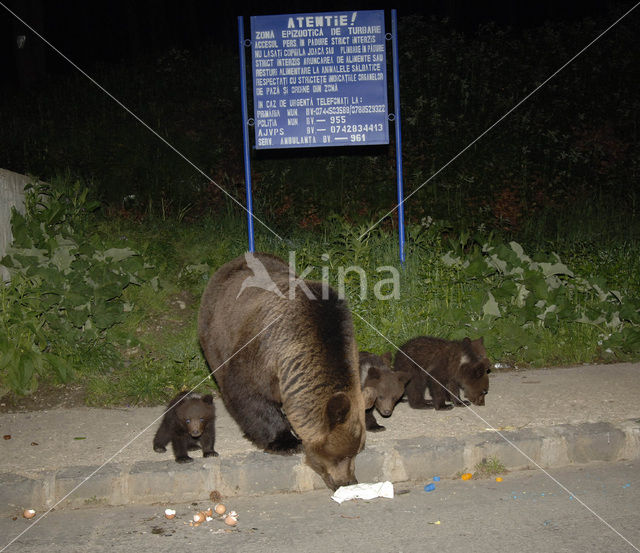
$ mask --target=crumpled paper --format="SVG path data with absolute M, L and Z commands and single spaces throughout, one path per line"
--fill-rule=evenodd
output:
M 336 490 L 331 498 L 340 504 L 345 501 L 353 499 L 363 499 L 367 500 L 377 498 L 375 497 L 394 498 L 394 492 L 393 484 L 389 481 L 374 483 L 362 483 L 346 486 L 342 486 Z

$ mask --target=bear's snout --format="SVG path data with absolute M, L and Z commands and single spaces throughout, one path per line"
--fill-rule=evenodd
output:
M 355 477 L 338 481 L 334 480 L 330 475 L 326 475 L 324 479 L 326 484 L 332 491 L 336 491 L 339 487 L 353 485 L 359 483 Z
M 189 433 L 192 438 L 196 439 L 200 438 L 203 433 L 204 425 L 202 421 L 196 420 L 197 421 L 190 420 L 192 421 L 187 421 L 187 428 Z

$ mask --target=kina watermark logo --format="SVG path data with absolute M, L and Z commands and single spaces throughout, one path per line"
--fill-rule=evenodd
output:
M 328 299 L 330 294 L 330 284 L 329 265 L 320 266 L 321 274 L 321 279 L 313 279 L 312 273 L 319 267 L 307 266 L 300 273 L 296 269 L 296 251 L 289 251 L 288 299 L 295 299 L 296 291 L 300 288 L 310 300 L 318 299 L 308 286 L 306 279 L 319 280 L 322 285 L 322 300 Z M 287 297 L 281 288 L 276 283 L 259 257 L 250 252 L 245 252 L 246 267 L 251 270 L 253 274 L 245 279 L 242 283 L 236 299 L 248 288 L 256 288 L 271 292 L 282 298 Z M 333 268 L 337 271 L 337 294 L 340 299 L 346 299 L 346 282 L 355 282 L 354 278 L 346 276 L 354 272 L 358 279 L 360 300 L 367 299 L 370 289 L 370 281 L 373 271 L 369 268 L 369 275 L 362 266 L 352 265 L 347 267 L 339 266 Z M 373 292 L 376 299 L 380 300 L 399 299 L 400 295 L 400 275 L 398 269 L 393 266 L 382 266 L 375 269 L 376 276 L 382 273 L 389 273 L 389 278 L 380 278 L 373 284 Z M 330 260 L 329 254 L 322 254 L 321 259 L 328 264 Z
M 262 289 L 266 291 L 272 292 L 282 298 L 285 297 L 271 277 L 261 261 L 250 252 L 245 252 L 245 259 L 248 268 L 252 270 L 253 276 L 248 277 L 242 282 L 240 290 L 237 295 L 236 300 L 241 295 L 246 288 L 250 288 L 252 287 Z

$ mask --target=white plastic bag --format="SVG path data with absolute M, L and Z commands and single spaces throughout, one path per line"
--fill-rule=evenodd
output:
M 342 486 L 335 491 L 331 499 L 341 504 L 342 502 L 353 499 L 362 499 L 369 500 L 377 497 L 394 498 L 394 492 L 393 484 L 388 481 L 375 483 L 363 483 L 346 486 Z

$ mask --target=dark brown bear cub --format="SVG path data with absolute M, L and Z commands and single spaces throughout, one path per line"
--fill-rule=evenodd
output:
M 181 463 L 193 462 L 192 458 L 188 455 L 188 451 L 202 448 L 204 458 L 219 455 L 214 449 L 215 433 L 215 409 L 212 395 L 203 395 L 186 392 L 182 392 L 169 402 L 168 407 L 161 424 L 156 433 L 153 443 L 154 451 L 159 452 L 165 452 L 167 443 L 171 442 L 176 462 Z
M 465 396 L 472 403 L 480 406 L 485 404 L 485 398 L 489 388 L 490 361 L 488 360 L 482 338 L 471 341 L 468 337 L 460 341 L 449 341 L 437 338 L 422 336 L 414 338 L 401 347 L 395 359 L 394 371 L 402 371 L 411 373 L 411 379 L 406 387 L 407 397 L 411 407 L 417 409 L 435 408 L 437 410 L 450 409 L 454 406 L 446 403 L 447 399 L 455 405 L 469 405 L 469 401 L 463 401 L 460 396 L 460 389 L 464 390 Z M 428 386 L 432 401 L 425 400 L 424 393 Z
M 392 361 L 390 352 L 380 356 L 364 351 L 360 351 L 359 356 L 360 375 L 362 389 L 369 387 L 375 390 L 374 402 L 365 405 L 365 419 L 366 429 L 373 432 L 386 430 L 384 426 L 378 424 L 373 413 L 374 407 L 385 418 L 391 415 L 396 404 L 404 395 L 406 384 L 410 377 L 408 372 L 393 372 L 390 366 Z

